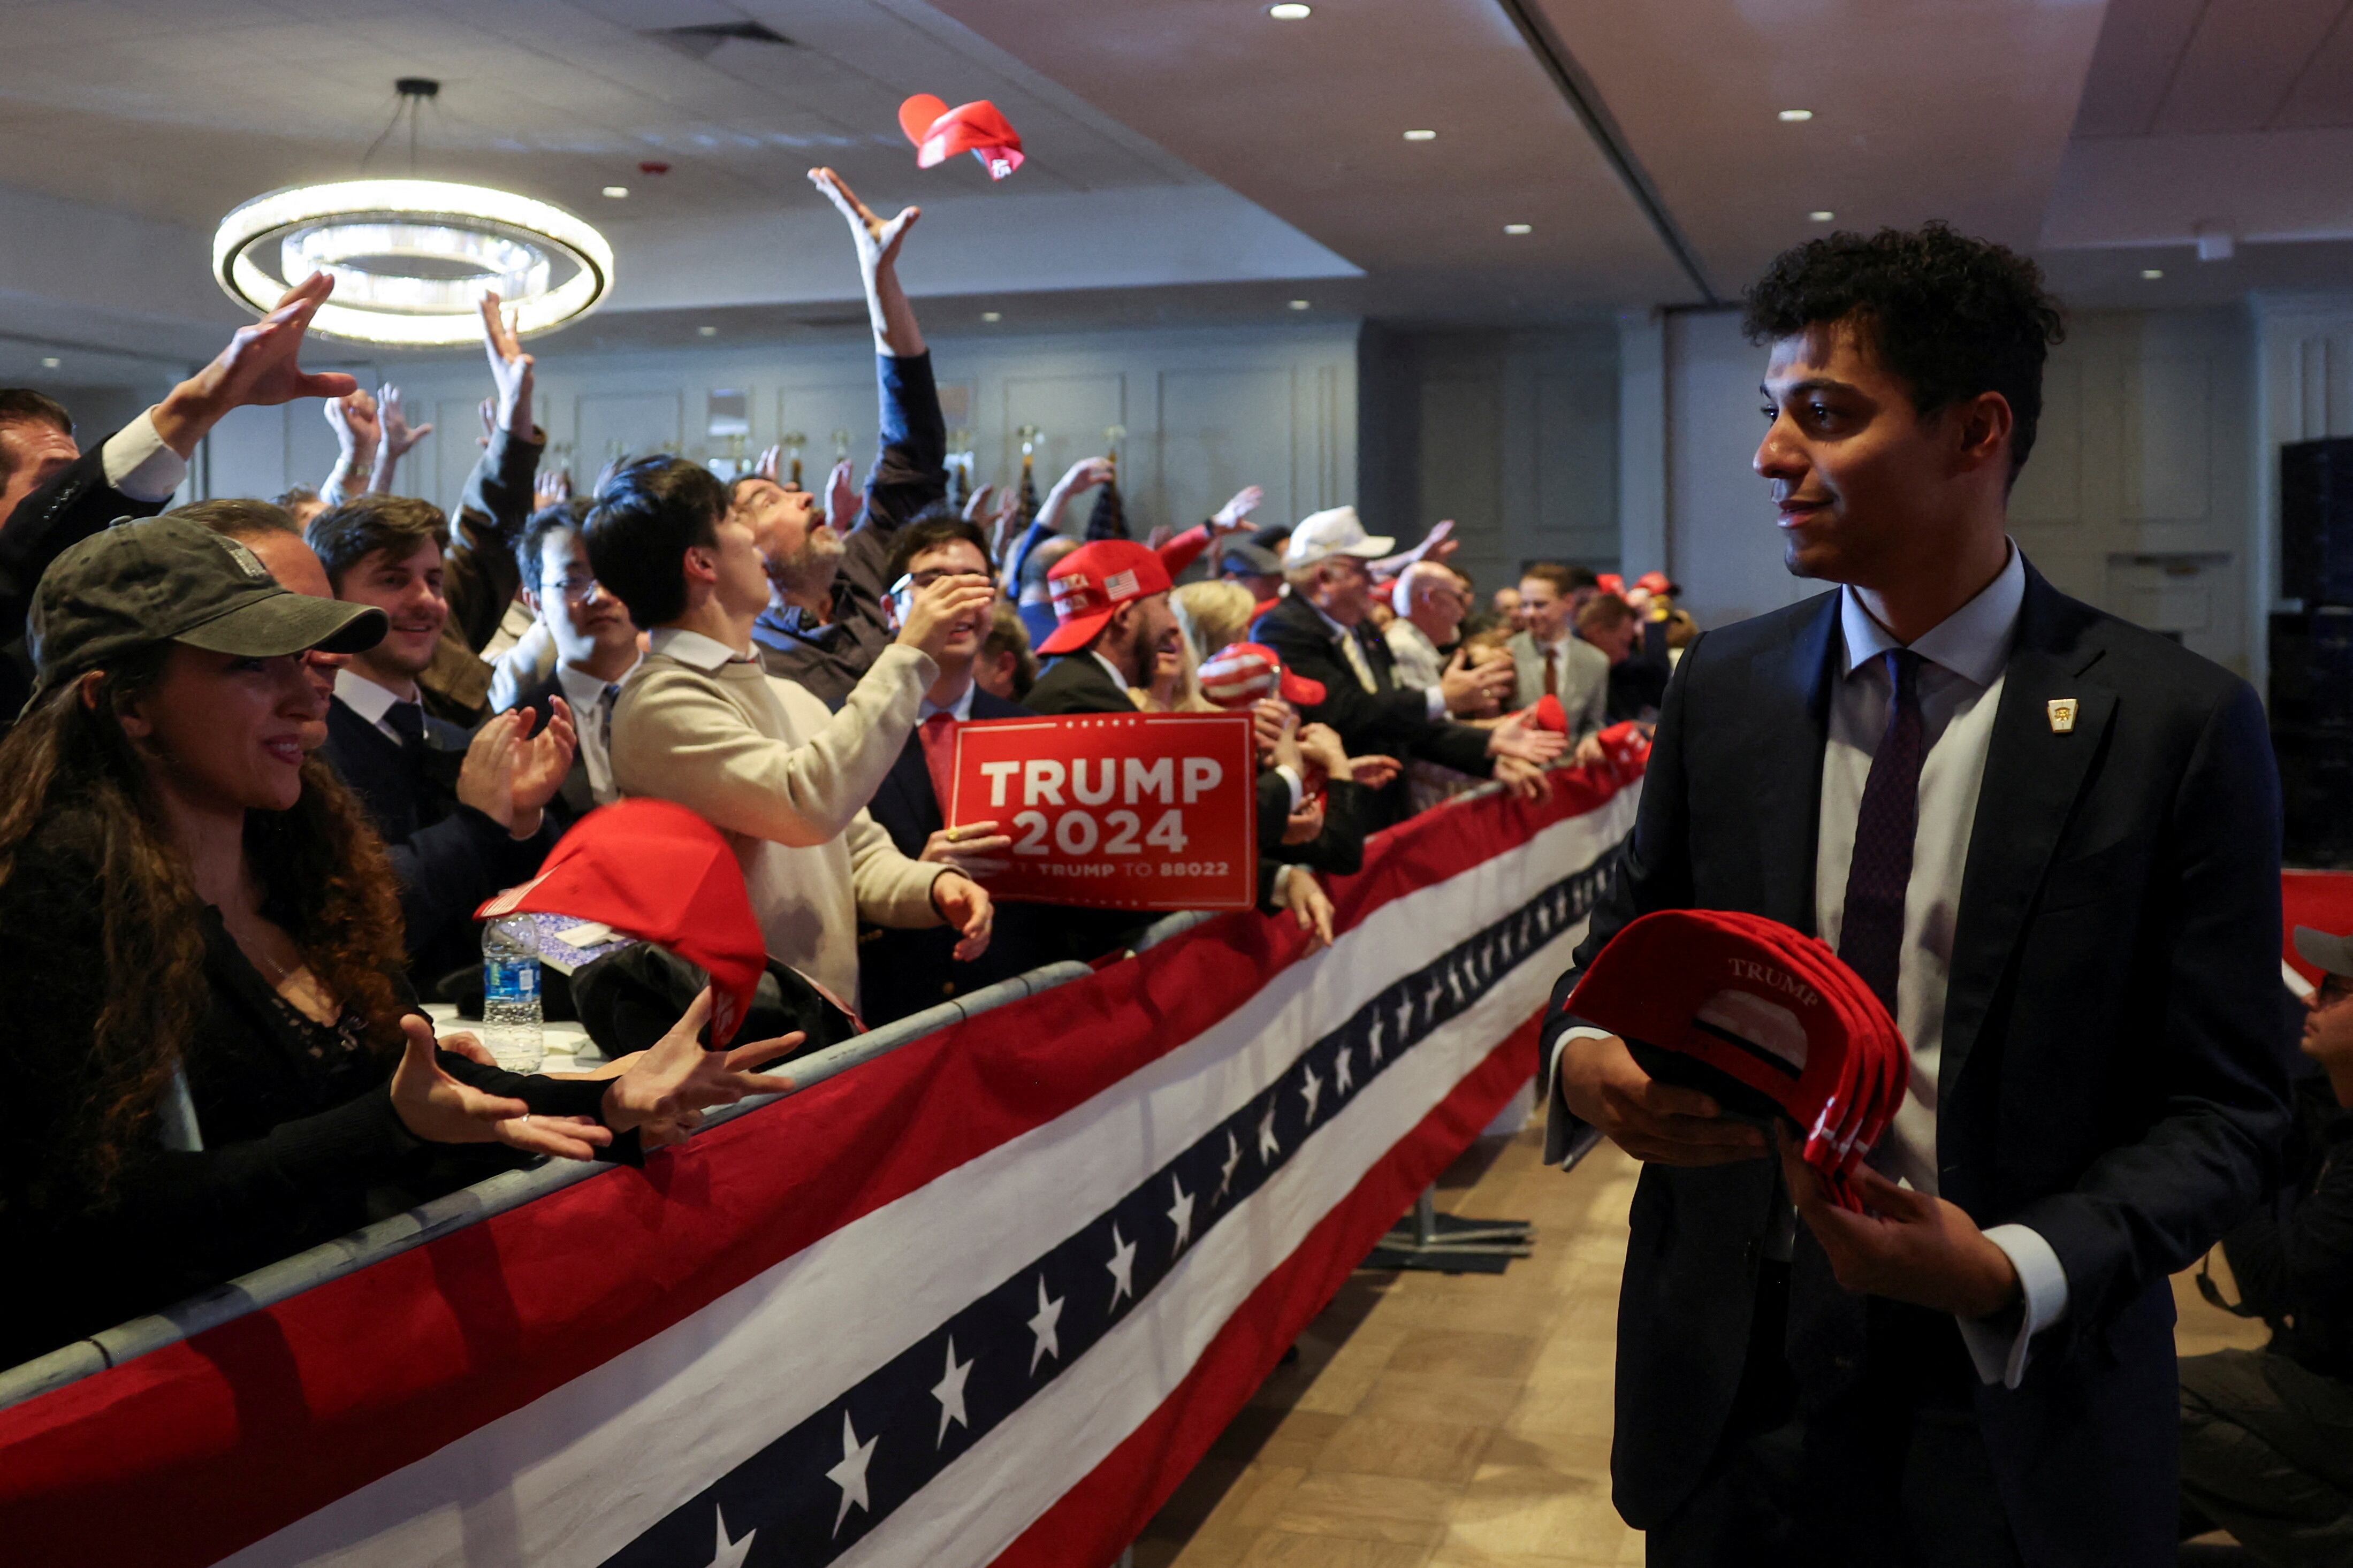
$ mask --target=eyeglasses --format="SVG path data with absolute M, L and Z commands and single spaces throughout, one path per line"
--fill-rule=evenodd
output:
M 600 586 L 597 579 L 592 575 L 569 574 L 546 585 L 560 594 L 568 603 L 585 604 L 596 595 Z
M 945 578 L 958 576 L 979 576 L 994 586 L 997 580 L 995 574 L 989 572 L 976 573 L 944 568 L 936 568 L 906 574 L 892 584 L 889 591 L 893 596 L 907 595 L 929 586 Z

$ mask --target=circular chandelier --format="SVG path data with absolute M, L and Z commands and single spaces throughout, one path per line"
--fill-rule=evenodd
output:
M 474 342 L 481 333 L 479 300 L 487 290 L 498 292 L 519 337 L 546 331 L 595 310 L 612 289 L 613 255 L 607 241 L 585 220 L 550 204 L 489 187 L 411 177 L 361 179 L 287 188 L 247 201 L 224 217 L 214 238 L 213 269 L 224 291 L 258 313 L 267 314 L 285 290 L 317 271 L 332 277 L 334 292 L 312 318 L 312 330 L 336 338 L 400 346 L 448 346 Z M 397 87 L 410 121 L 413 163 L 417 105 L 432 97 L 438 84 L 404 79 Z

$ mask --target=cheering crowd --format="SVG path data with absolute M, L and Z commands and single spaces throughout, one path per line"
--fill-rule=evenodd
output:
M 843 463 L 818 495 L 780 479 L 775 452 L 733 482 L 671 455 L 618 462 L 581 494 L 541 465 L 532 359 L 486 298 L 484 447 L 454 514 L 397 490 L 398 461 L 431 427 L 408 425 L 396 391 L 300 369 L 305 328 L 332 285 L 313 277 L 148 413 L 84 453 L 65 407 L 32 390 L 0 395 L 0 989 L 21 1023 L 2 1046 L 23 1116 L 0 1178 L 0 1233 L 22 1258 L 84 1261 L 8 1307 L 0 1359 L 17 1362 L 534 1155 L 631 1160 L 691 1132 L 702 1110 L 770 1087 L 752 1072 L 807 1047 L 799 1034 L 715 1053 L 697 1041 L 707 1003 L 681 995 L 659 1041 L 579 1075 L 504 1072 L 470 1033 L 435 1037 L 417 1005 L 480 997 L 480 905 L 534 874 L 566 828 L 600 805 L 646 795 L 691 807 L 734 847 L 772 960 L 869 1027 L 1060 959 L 1101 960 L 1134 944 L 1142 917 L 990 899 L 1014 840 L 1000 822 L 946 824 L 955 726 L 1028 714 L 1244 710 L 1257 738 L 1258 904 L 1329 943 L 1333 906 L 1321 879 L 1358 869 L 1366 836 L 1491 778 L 1535 798 L 1554 762 L 1595 760 L 1605 723 L 1653 717 L 1677 644 L 1689 640 L 1657 575 L 1628 590 L 1577 569 L 1539 564 L 1481 616 L 1445 523 L 1412 550 L 1368 534 L 1350 507 L 1261 526 L 1253 486 L 1198 528 L 1145 542 L 1064 532 L 1066 503 L 1111 477 L 1104 458 L 1077 463 L 1023 526 L 1011 489 L 954 504 L 930 354 L 895 267 L 916 212 L 883 222 L 820 169 L 858 249 L 877 347 L 881 447 L 860 495 Z M 341 455 L 319 489 L 164 509 L 205 434 L 234 407 L 322 399 Z

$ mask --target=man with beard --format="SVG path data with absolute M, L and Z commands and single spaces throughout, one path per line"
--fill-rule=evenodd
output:
M 908 207 L 885 224 L 830 169 L 819 168 L 808 176 L 846 217 L 856 245 L 877 348 L 881 405 L 880 453 L 867 482 L 863 516 L 846 540 L 828 521 L 765 474 L 738 479 L 730 492 L 730 507 L 759 539 L 771 599 L 752 627 L 762 665 L 769 674 L 795 681 L 836 710 L 893 637 L 881 607 L 888 564 L 899 529 L 947 493 L 945 429 L 925 342 L 896 274 L 895 262 L 904 237 L 920 216 L 920 207 Z

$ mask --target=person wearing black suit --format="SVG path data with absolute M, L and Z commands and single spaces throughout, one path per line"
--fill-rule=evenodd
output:
M 1558 736 L 1471 727 L 1447 719 L 1443 692 L 1398 686 L 1395 679 L 1393 654 L 1366 619 L 1372 581 L 1366 562 L 1388 554 L 1395 541 L 1366 536 L 1352 508 L 1344 508 L 1306 519 L 1292 535 L 1287 574 L 1292 591 L 1252 626 L 1251 639 L 1275 651 L 1292 673 L 1324 686 L 1325 700 L 1303 709 L 1303 719 L 1333 728 L 1348 754 L 1425 759 L 1477 777 L 1495 776 L 1525 795 L 1545 787 L 1537 767 L 1562 749 Z M 1388 826 L 1411 814 L 1402 773 L 1378 793 L 1374 826 Z
M 638 631 L 619 600 L 598 583 L 588 562 L 581 526 L 592 504 L 588 498 L 576 497 L 533 513 L 513 548 L 525 602 L 546 631 L 556 655 L 556 668 L 543 680 L 520 694 L 513 707 L 532 710 L 537 732 L 554 719 L 560 699 L 573 715 L 577 750 L 556 794 L 546 805 L 558 837 L 592 809 L 618 798 L 610 766 L 609 728 L 621 686 L 639 659 Z
M 337 397 L 356 389 L 347 374 L 307 374 L 299 369 L 298 355 L 312 312 L 332 290 L 332 280 L 322 274 L 289 291 L 268 318 L 237 332 L 219 356 L 151 408 L 86 453 L 77 446 L 69 412 L 53 399 L 27 389 L 0 389 L 0 734 L 12 726 L 31 691 L 32 662 L 22 637 L 35 587 L 50 562 L 73 544 L 121 519 L 159 514 L 185 478 L 195 448 L 219 419 L 239 405 L 280 404 L 301 397 Z
M 1857 1180 L 1870 1216 L 1835 1209 L 1812 1172 L 1699 1093 L 1647 1079 L 1621 1041 L 1565 1011 L 1572 972 L 1546 1026 L 1556 1152 L 1585 1124 L 1645 1162 L 1632 1211 L 1620 1314 L 1612 1495 L 1657 1563 L 2171 1564 L 2176 1551 L 2178 1426 L 2169 1274 L 2200 1257 L 2276 1178 L 2293 1027 L 2279 974 L 2278 793 L 2260 703 L 2235 676 L 2052 588 L 2006 538 L 2007 489 L 2032 444 L 2044 351 L 2061 324 L 2031 262 L 1934 225 L 1921 233 L 1831 237 L 1783 255 L 1748 297 L 1751 335 L 1771 344 L 1758 472 L 1771 481 L 1790 571 L 1843 588 L 1699 639 L 1669 686 L 1636 825 L 1575 962 L 1586 965 L 1630 919 L 1667 907 L 1749 911 L 1821 936 L 1891 1008 L 1913 1052 L 1911 1095 Z

